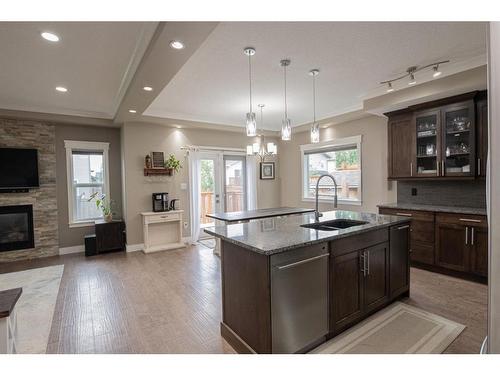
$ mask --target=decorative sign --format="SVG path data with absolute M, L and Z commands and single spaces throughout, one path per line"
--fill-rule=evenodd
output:
M 152 166 L 152 168 L 165 168 L 164 153 L 162 152 L 151 152 Z

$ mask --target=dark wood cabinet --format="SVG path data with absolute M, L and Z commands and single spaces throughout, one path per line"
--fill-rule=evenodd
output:
M 474 177 L 476 168 L 476 158 L 475 153 L 476 149 L 475 132 L 475 107 L 473 99 L 467 101 L 446 106 L 441 108 L 442 116 L 442 120 L 441 165 L 441 176 L 448 177 Z
M 481 276 L 486 277 L 488 273 L 488 230 L 483 226 L 470 226 L 471 232 L 470 259 L 470 271 L 475 274 Z
M 460 225 L 443 222 L 438 221 L 436 225 L 436 265 L 449 269 L 465 272 L 468 268 L 468 257 L 469 257 L 467 241 L 468 227 Z
M 440 110 L 428 110 L 415 113 L 412 128 L 415 134 L 415 142 L 412 146 L 414 158 L 411 165 L 415 165 L 415 176 L 425 178 L 436 177 L 440 176 L 440 161 L 442 157 L 441 146 L 441 135 L 442 131 L 441 120 L 441 114 Z
M 387 230 L 384 230 L 385 236 L 374 236 L 364 239 L 368 242 L 343 239 L 331 243 L 332 252 L 331 263 L 331 307 L 330 330 L 335 334 L 339 333 L 385 305 L 392 299 L 399 297 L 404 291 L 391 295 L 389 286 L 390 280 L 389 264 L 390 254 L 389 236 Z M 407 273 L 409 265 L 406 257 L 406 270 L 400 272 Z M 398 245 L 393 251 L 397 252 L 401 250 Z M 342 249 L 337 255 L 336 249 Z M 400 259 L 399 255 L 395 254 L 395 258 Z M 406 244 L 406 254 L 409 252 Z M 359 249 L 367 245 L 368 247 Z
M 413 176 L 413 156 L 412 149 L 413 147 L 412 114 L 403 114 L 405 115 L 395 116 L 389 119 L 388 124 L 389 149 L 388 158 L 388 174 L 389 178 L 397 179 L 398 178 L 407 178 Z
M 125 250 L 125 223 L 122 221 L 118 221 L 106 222 L 103 220 L 95 221 L 95 223 L 96 252 L 101 253 L 115 251 Z
M 384 214 L 411 217 L 410 248 L 410 261 L 411 265 L 464 278 L 485 282 L 488 272 L 488 228 L 486 216 L 465 214 L 447 213 L 436 213 L 429 211 L 404 210 L 391 208 L 380 208 L 379 213 Z M 392 294 L 394 283 L 390 281 Z M 394 252 L 394 254 L 401 254 L 401 252 Z
M 363 269 L 364 265 L 362 255 L 360 251 L 356 251 L 346 254 L 332 257 L 331 277 L 333 290 L 332 297 L 332 312 L 331 325 L 336 332 L 360 319 L 363 313 Z
M 380 208 L 379 213 L 384 214 L 408 217 L 412 218 L 411 219 L 410 246 L 410 259 L 413 264 L 417 263 L 418 264 L 433 265 L 435 262 L 435 253 L 434 249 L 435 237 L 435 230 L 434 213 L 422 211 L 405 210 L 386 208 Z
M 410 235 L 410 224 L 405 224 L 391 227 L 389 236 L 390 251 L 389 266 L 390 270 L 389 274 L 390 296 L 398 295 L 409 291 L 409 281 L 410 277 L 409 270 L 409 257 Z
M 488 142 L 487 121 L 488 121 L 487 110 L 486 92 L 476 92 L 469 93 L 412 106 L 405 109 L 387 113 L 388 119 L 388 179 L 448 179 L 484 177 Z
M 386 242 L 381 244 L 367 248 L 364 252 L 364 256 L 366 264 L 364 279 L 364 302 L 363 304 L 365 312 L 371 312 L 387 302 L 389 297 L 389 243 Z
M 488 150 L 488 108 L 487 99 L 483 98 L 477 102 L 476 107 L 477 118 L 476 122 L 477 126 L 477 141 L 476 145 L 477 151 L 477 169 L 476 169 L 478 177 L 486 177 L 486 165 Z

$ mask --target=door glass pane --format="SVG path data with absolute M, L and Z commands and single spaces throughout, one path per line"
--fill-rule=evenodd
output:
M 438 136 L 437 131 L 437 115 L 429 115 L 429 116 L 416 117 L 416 124 L 417 132 L 416 136 L 417 142 L 417 174 L 437 174 L 437 146 L 438 148 L 437 139 Z
M 215 164 L 214 160 L 210 159 L 203 159 L 200 166 L 201 172 L 201 180 L 200 213 L 200 222 L 201 226 L 212 226 L 215 220 L 205 215 L 214 213 L 215 205 Z
M 245 210 L 246 205 L 245 204 L 245 162 L 244 158 L 238 159 L 229 159 L 224 158 L 225 176 L 225 212 L 233 212 Z
M 447 112 L 445 117 L 446 121 L 445 153 L 446 155 L 446 173 L 448 174 L 461 173 L 466 174 L 470 173 L 470 138 L 471 122 L 468 108 L 464 108 L 456 111 Z

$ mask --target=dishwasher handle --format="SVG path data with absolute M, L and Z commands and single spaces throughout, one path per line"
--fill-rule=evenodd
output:
M 325 254 L 305 259 L 295 262 L 283 265 L 284 266 L 277 266 L 276 268 L 279 270 L 283 270 L 291 268 L 307 263 L 317 260 L 327 257 L 331 256 L 330 255 L 329 253 Z

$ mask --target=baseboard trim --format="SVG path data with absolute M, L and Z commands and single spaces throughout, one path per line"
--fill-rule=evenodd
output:
M 85 252 L 85 248 L 84 245 L 79 245 L 75 246 L 59 248 L 59 255 L 64 255 L 78 253 L 83 253 Z
M 141 251 L 144 249 L 144 244 L 142 243 L 138 244 L 130 244 L 132 245 L 127 244 L 126 247 L 126 252 L 130 252 Z

